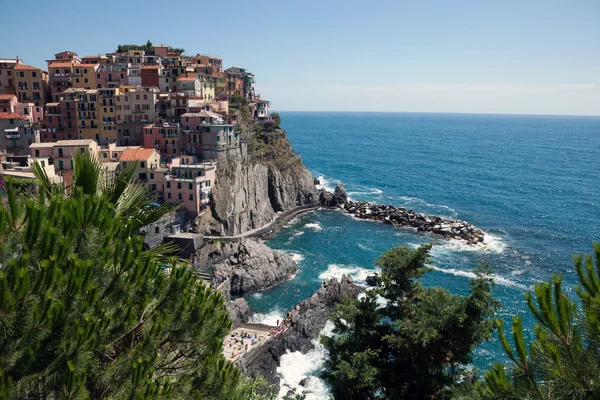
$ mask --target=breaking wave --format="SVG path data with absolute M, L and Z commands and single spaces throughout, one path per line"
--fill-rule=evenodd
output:
M 312 340 L 313 348 L 305 354 L 298 351 L 292 352 L 287 351 L 280 359 L 280 364 L 276 371 L 281 376 L 279 398 L 284 398 L 289 390 L 295 389 L 296 393 L 303 395 L 306 400 L 316 400 L 327 399 L 329 396 L 328 388 L 322 380 L 316 376 L 322 369 L 325 360 L 327 356 L 327 351 L 319 341 L 319 339 Z M 323 329 L 320 333 L 324 335 L 331 335 L 334 327 L 332 322 L 328 321 Z M 300 382 L 306 378 L 305 384 L 301 386 Z
M 503 277 L 496 274 L 491 274 L 490 276 L 496 284 L 504 286 L 509 287 L 517 288 L 522 290 L 526 290 L 531 289 L 525 285 Z M 446 269 L 437 267 L 433 265 L 429 265 L 429 267 L 437 271 L 449 274 L 456 276 L 466 277 L 472 279 L 476 278 L 475 272 L 458 270 L 453 268 Z
M 267 325 L 272 326 L 277 326 L 277 320 L 283 320 L 286 312 L 277 308 L 266 314 L 264 313 L 255 313 L 250 317 L 249 322 L 254 323 L 258 323 Z
M 339 279 L 343 275 L 347 275 L 351 276 L 354 282 L 358 285 L 364 286 L 366 283 L 366 277 L 373 273 L 373 269 L 368 269 L 357 266 L 351 266 L 339 264 L 328 264 L 328 268 L 324 271 L 319 274 L 319 279 L 322 280 L 333 278 Z
M 322 229 L 321 225 L 318 223 L 308 223 L 303 226 L 306 228 L 312 229 L 315 231 L 321 231 Z

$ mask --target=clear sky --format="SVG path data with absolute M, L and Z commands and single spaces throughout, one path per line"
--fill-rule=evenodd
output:
M 254 72 L 257 78 L 257 91 L 278 110 L 338 110 L 511 113 L 600 115 L 600 0 L 540 1 L 531 0 L 417 1 L 356 1 L 352 0 L 256 1 L 161 1 L 157 0 L 55 1 L 0 1 L 0 56 L 22 58 L 26 63 L 45 68 L 45 61 L 58 51 L 70 50 L 82 55 L 114 51 L 118 43 L 162 43 L 185 48 L 187 54 L 205 53 L 223 56 L 225 66 L 242 66 Z

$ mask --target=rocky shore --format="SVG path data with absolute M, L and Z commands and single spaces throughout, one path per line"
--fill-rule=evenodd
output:
M 443 218 L 438 216 L 424 214 L 391 205 L 382 205 L 365 202 L 360 202 L 348 200 L 345 190 L 342 184 L 338 184 L 333 194 L 322 190 L 320 196 L 321 205 L 329 207 L 337 207 L 359 219 L 375 221 L 389 224 L 400 227 L 408 227 L 415 228 L 417 231 L 440 235 L 448 239 L 459 239 L 471 244 L 483 243 L 485 235 L 483 231 L 464 221 Z
M 312 349 L 314 339 L 318 337 L 319 333 L 324 327 L 331 313 L 342 299 L 347 296 L 356 298 L 361 290 L 354 284 L 351 277 L 343 275 L 340 280 L 336 279 L 329 279 L 323 282 L 321 288 L 308 299 L 295 306 L 289 313 L 289 327 L 267 344 L 257 349 L 251 358 L 242 360 L 240 366 L 243 372 L 253 376 L 260 374 L 273 384 L 279 384 L 280 379 L 276 370 L 279 365 L 281 356 L 288 351 L 298 351 L 305 353 Z

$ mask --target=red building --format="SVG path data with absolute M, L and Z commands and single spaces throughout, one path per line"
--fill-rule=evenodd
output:
M 141 67 L 141 78 L 143 86 L 154 87 L 159 87 L 159 77 L 162 71 L 162 67 L 158 65 L 145 65 Z

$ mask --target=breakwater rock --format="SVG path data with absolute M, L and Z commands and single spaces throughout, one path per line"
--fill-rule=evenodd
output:
M 288 351 L 298 351 L 305 353 L 313 348 L 313 340 L 318 337 L 319 333 L 324 327 L 331 313 L 342 299 L 347 296 L 356 298 L 361 290 L 355 285 L 350 277 L 343 275 L 340 280 L 336 279 L 328 279 L 323 282 L 321 288 L 308 299 L 295 306 L 288 314 L 284 323 L 287 328 L 263 346 L 258 348 L 249 357 L 241 359 L 238 365 L 245 373 L 254 376 L 259 374 L 265 377 L 271 384 L 279 384 L 279 377 L 276 370 L 279 365 L 281 356 Z
M 380 205 L 367 202 L 356 202 L 349 199 L 343 209 L 348 213 L 359 219 L 377 221 L 401 227 L 411 227 L 420 232 L 427 232 L 443 236 L 449 239 L 461 239 L 471 244 L 483 243 L 485 235 L 483 231 L 464 221 L 448 219 L 436 216 L 418 213 L 415 211 L 389 205 Z

